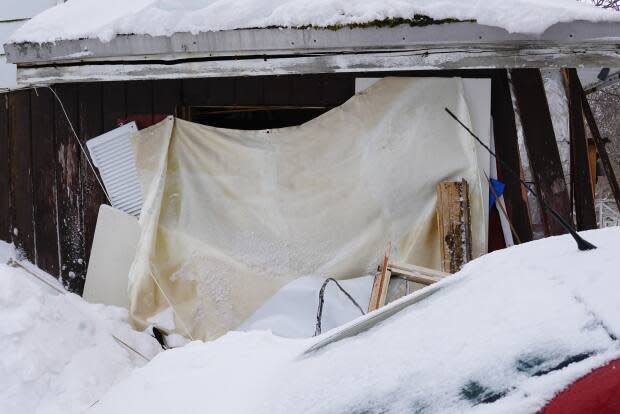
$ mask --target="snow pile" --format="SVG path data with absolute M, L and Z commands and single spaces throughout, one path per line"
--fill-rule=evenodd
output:
M 411 19 L 415 15 L 425 15 L 438 20 L 449 18 L 464 20 L 475 20 L 481 24 L 501 27 L 511 32 L 540 34 L 555 23 L 578 20 L 597 21 L 620 21 L 620 14 L 573 0 L 329 0 L 305 1 L 301 0 L 180 0 L 70 0 L 36 16 L 15 32 L 11 38 L 11 42 L 45 42 L 65 39 L 96 38 L 107 41 L 120 34 L 142 34 L 168 36 L 176 32 L 201 32 L 244 28 L 324 26 L 364 23 L 391 18 Z
M 0 263 L 5 263 L 16 256 L 16 254 L 14 246 L 5 242 L 0 240 Z
M 239 330 L 243 331 L 264 330 L 269 330 L 275 335 L 288 338 L 304 338 L 313 337 L 315 330 L 318 299 L 318 294 L 325 280 L 318 277 L 303 277 L 288 284 L 281 289 L 242 324 Z M 322 316 L 322 332 L 326 332 L 344 324 L 360 316 L 360 311 L 333 282 L 329 282 L 324 293 L 324 304 Z M 351 295 L 365 312 L 368 308 L 374 276 L 363 277 L 339 281 L 340 285 Z
M 127 376 L 133 369 L 146 363 L 144 359 L 121 345 L 113 338 L 112 333 L 149 358 L 157 354 L 159 345 L 148 335 L 131 330 L 126 321 L 126 311 L 118 308 L 87 304 L 76 295 L 59 293 L 54 287 L 59 285 L 50 276 L 42 274 L 37 276 L 50 279 L 42 282 L 23 269 L 0 264 L 0 413 L 17 414 L 82 413 L 102 396 L 109 387 Z M 0 263 L 15 254 L 4 243 L 0 248 Z
M 183 348 L 165 352 L 115 387 L 92 409 L 94 413 L 143 412 L 167 414 L 171 412 L 282 413 L 300 412 L 309 413 L 392 413 L 413 412 L 436 413 L 534 413 L 564 387 L 593 369 L 620 355 L 620 348 L 615 338 L 620 334 L 620 305 L 616 293 L 620 289 L 618 245 L 620 241 L 620 227 L 584 233 L 585 237 L 600 247 L 595 251 L 579 252 L 569 237 L 551 238 L 491 254 L 471 263 L 458 275 L 445 281 L 445 287 L 429 298 L 405 310 L 371 330 L 352 338 L 342 340 L 304 358 L 300 354 L 317 339 L 296 340 L 279 338 L 268 332 L 232 333 L 210 343 L 194 342 Z

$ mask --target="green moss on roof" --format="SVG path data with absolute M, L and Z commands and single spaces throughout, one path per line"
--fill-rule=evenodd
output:
M 399 17 L 395 18 L 388 18 L 380 20 L 375 20 L 368 22 L 337 25 L 322 26 L 308 25 L 293 27 L 297 29 L 313 29 L 338 30 L 346 28 L 391 28 L 403 25 L 408 25 L 412 27 L 421 27 L 433 25 L 437 25 L 464 22 L 477 22 L 474 20 L 461 20 L 450 18 L 437 20 L 425 15 L 415 15 L 411 18 L 403 18 Z M 285 27 L 273 26 L 268 26 L 267 29 L 283 28 Z
M 408 25 L 412 27 L 422 27 L 427 26 L 463 22 L 462 20 L 454 19 L 450 18 L 437 20 L 425 15 L 414 15 L 414 18 L 389 18 L 381 20 L 376 20 L 365 23 L 354 23 L 343 25 L 328 26 L 327 29 L 337 30 L 345 27 L 348 28 L 366 28 L 375 27 L 382 28 L 386 27 L 390 28 L 402 25 Z M 468 22 L 474 22 L 474 20 L 468 20 Z

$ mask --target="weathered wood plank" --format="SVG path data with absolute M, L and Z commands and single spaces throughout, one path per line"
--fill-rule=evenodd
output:
M 204 105 L 215 105 L 219 106 L 226 105 L 233 105 L 237 102 L 236 95 L 236 86 L 237 78 L 231 78 L 209 79 L 208 82 L 208 94 L 203 98 Z
M 511 170 L 519 174 L 522 168 L 521 159 L 519 149 L 515 117 L 507 71 L 502 69 L 494 72 L 492 79 L 491 107 L 492 111 L 495 146 L 495 150 L 498 156 L 509 166 Z M 524 197 L 519 178 L 505 171 L 502 163 L 497 163 L 498 178 L 507 185 L 503 196 L 505 201 L 509 218 L 522 242 L 527 242 L 533 239 L 532 228 L 527 201 Z
M 51 91 L 45 88 L 41 88 L 36 91 L 31 91 L 32 144 L 34 197 L 34 215 L 36 242 L 37 249 L 36 254 L 36 264 L 42 269 L 54 276 L 58 276 L 60 272 L 60 260 L 58 252 L 58 223 L 56 169 L 56 151 L 54 131 L 55 122 L 54 117 L 55 100 Z
M 177 107 L 180 103 L 181 99 L 181 80 L 166 80 L 162 81 L 154 81 L 153 104 L 153 122 L 157 123 L 164 119 L 167 115 L 176 115 Z
M 127 120 L 135 120 L 140 130 L 153 124 L 153 81 L 140 81 L 138 82 L 130 82 L 126 83 L 126 102 Z
M 368 312 L 371 312 L 384 306 L 386 302 L 389 286 L 391 279 L 391 271 L 386 269 L 381 271 L 376 274 L 372 289 L 369 303 Z
M 27 259 L 34 262 L 36 257 L 33 216 L 33 198 L 32 177 L 30 99 L 30 91 L 17 91 L 9 94 L 9 130 L 10 162 L 11 200 L 11 217 L 13 236 L 12 240 L 19 249 L 23 251 Z
M 371 312 L 385 305 L 391 278 L 391 272 L 388 268 L 391 251 L 391 241 L 387 245 L 381 264 L 375 278 L 372 289 L 368 307 L 368 312 Z
M 264 101 L 266 105 L 287 105 L 291 104 L 290 93 L 291 95 L 291 88 L 293 77 L 291 76 L 277 76 L 273 77 L 266 77 L 264 83 Z
M 588 160 L 590 173 L 591 183 L 591 189 L 595 200 L 596 198 L 597 173 L 597 165 L 598 157 L 596 145 L 593 139 L 587 139 L 588 156 Z
M 209 79 L 183 79 L 181 89 L 181 100 L 183 105 L 204 105 L 206 101 L 209 91 Z
M 103 204 L 107 204 L 107 199 L 87 158 L 82 153 L 81 160 L 80 171 L 82 190 L 82 212 L 83 216 L 85 265 L 88 269 L 88 259 L 90 255 L 96 224 L 99 208 Z M 99 83 L 85 83 L 79 85 L 79 137 L 85 148 L 86 141 L 103 133 L 102 102 L 102 85 Z
M 442 271 L 450 273 L 457 273 L 472 257 L 469 197 L 469 190 L 467 182 L 464 180 L 460 182 L 442 182 L 437 185 L 437 217 L 442 265 Z
M 323 93 L 323 85 L 324 75 L 301 75 L 293 77 L 291 84 L 290 98 L 290 104 L 294 105 L 313 106 L 324 106 Z
M 64 84 L 56 86 L 56 91 L 63 104 L 70 122 L 69 123 L 59 103 L 55 102 L 55 123 L 57 171 L 57 188 L 59 223 L 59 244 L 61 269 L 60 267 L 61 281 L 70 291 L 81 294 L 84 285 L 86 269 L 85 262 L 84 238 L 82 208 L 82 189 L 80 171 L 81 157 L 79 145 L 70 125 L 79 130 L 78 102 L 78 86 L 74 84 Z
M 51 83 L 62 83 L 72 79 L 79 79 L 83 81 L 110 81 L 112 73 L 114 80 L 147 80 L 181 78 L 218 78 L 248 76 L 272 76 L 276 67 L 278 74 L 285 75 L 355 72 L 368 74 L 373 72 L 382 77 L 386 71 L 447 70 L 476 70 L 482 68 L 507 68 L 522 67 L 557 68 L 574 66 L 579 63 L 591 67 L 618 67 L 620 56 L 615 45 L 608 50 L 588 48 L 586 54 L 583 49 L 576 46 L 574 50 L 563 50 L 555 46 L 544 48 L 538 43 L 535 48 L 526 51 L 524 47 L 508 48 L 504 45 L 497 49 L 476 48 L 465 51 L 461 48 L 444 48 L 429 49 L 425 47 L 417 51 L 387 54 L 381 53 L 310 56 L 263 58 L 251 58 L 239 60 L 209 60 L 197 62 L 181 62 L 174 64 L 151 63 L 139 64 L 104 64 L 90 65 L 25 67 L 18 72 L 18 83 L 29 83 L 45 81 Z
M 418 283 L 424 285 L 430 285 L 435 283 L 439 281 L 439 279 L 428 276 L 421 274 L 404 270 L 400 270 L 390 269 L 390 271 L 393 277 L 397 277 L 411 282 Z
M 523 129 L 525 144 L 536 187 L 539 194 L 546 203 L 557 211 L 566 221 L 570 223 L 570 202 L 554 131 L 548 104 L 541 75 L 539 69 L 515 69 L 510 72 Z M 565 230 L 549 213 L 546 209 L 541 208 L 545 236 L 564 234 Z
M 597 148 L 597 151 L 607 178 L 619 211 L 620 211 L 620 187 L 604 143 L 601 136 L 599 129 L 593 114 L 589 103 L 585 94 L 582 89 L 582 107 L 595 144 Z
M 323 77 L 322 94 L 322 103 L 326 106 L 337 106 L 342 104 L 355 95 L 355 78 L 353 75 L 345 74 L 330 74 Z
M 107 132 L 119 126 L 119 122 L 125 119 L 127 115 L 126 106 L 126 97 L 125 82 L 104 82 L 102 86 L 103 131 Z
M 407 263 L 397 262 L 390 262 L 388 265 L 388 269 L 392 271 L 395 274 L 401 274 L 400 271 L 409 272 L 404 274 L 419 274 L 433 278 L 437 280 L 450 276 L 451 274 L 446 272 L 421 266 L 411 264 Z
M 264 104 L 264 77 L 241 77 L 236 79 L 235 86 L 235 101 L 237 105 L 244 106 L 256 106 Z
M 11 241 L 10 204 L 10 164 L 9 135 L 8 102 L 8 94 L 0 94 L 0 240 L 7 241 Z
M 576 69 L 566 69 L 565 73 L 567 81 L 567 89 L 569 109 L 569 119 L 571 146 L 571 152 L 572 162 L 575 168 L 574 172 L 574 176 L 571 184 L 573 188 L 575 208 L 575 214 L 577 230 L 587 230 L 597 228 L 595 208 L 594 205 L 594 195 L 592 191 L 589 160 L 588 157 L 588 149 L 583 118 L 582 101 L 582 90 Z

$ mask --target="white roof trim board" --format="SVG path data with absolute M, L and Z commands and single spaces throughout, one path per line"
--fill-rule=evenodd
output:
M 136 217 L 140 215 L 143 202 L 142 191 L 138 178 L 135 162 L 135 155 L 130 139 L 131 134 L 138 130 L 134 121 L 95 138 L 88 140 L 86 144 L 94 164 L 98 168 L 112 204 L 116 208 Z
M 437 20 L 446 19 L 473 20 L 480 24 L 502 28 L 511 33 L 540 34 L 555 24 L 580 20 L 592 22 L 620 22 L 620 13 L 598 8 L 586 3 L 572 0 L 324 0 L 193 0 L 106 0 L 70 0 L 38 15 L 13 34 L 10 41 L 14 43 L 32 42 L 39 43 L 52 42 L 60 40 L 97 39 L 106 42 L 118 35 L 170 36 L 175 33 L 189 32 L 196 35 L 201 32 L 272 27 L 292 28 L 307 27 L 336 27 L 362 24 L 390 19 L 410 19 L 422 15 Z

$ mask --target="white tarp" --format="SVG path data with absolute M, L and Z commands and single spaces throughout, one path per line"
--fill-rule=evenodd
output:
M 131 316 L 138 325 L 145 326 L 147 320 L 174 304 L 178 333 L 190 332 L 195 339 L 211 339 L 237 327 L 280 288 L 298 277 L 313 275 L 342 278 L 373 273 L 388 241 L 392 242 L 393 256 L 402 261 L 438 268 L 440 262 L 436 215 L 436 184 L 441 181 L 466 179 L 470 184 L 473 247 L 474 257 L 486 252 L 486 221 L 484 206 L 488 201 L 472 138 L 444 112 L 446 106 L 470 125 L 470 116 L 460 79 L 438 79 L 386 78 L 337 108 L 299 127 L 254 131 L 218 129 L 170 118 L 133 136 L 137 164 L 145 198 L 140 221 L 142 233 L 130 275 Z

